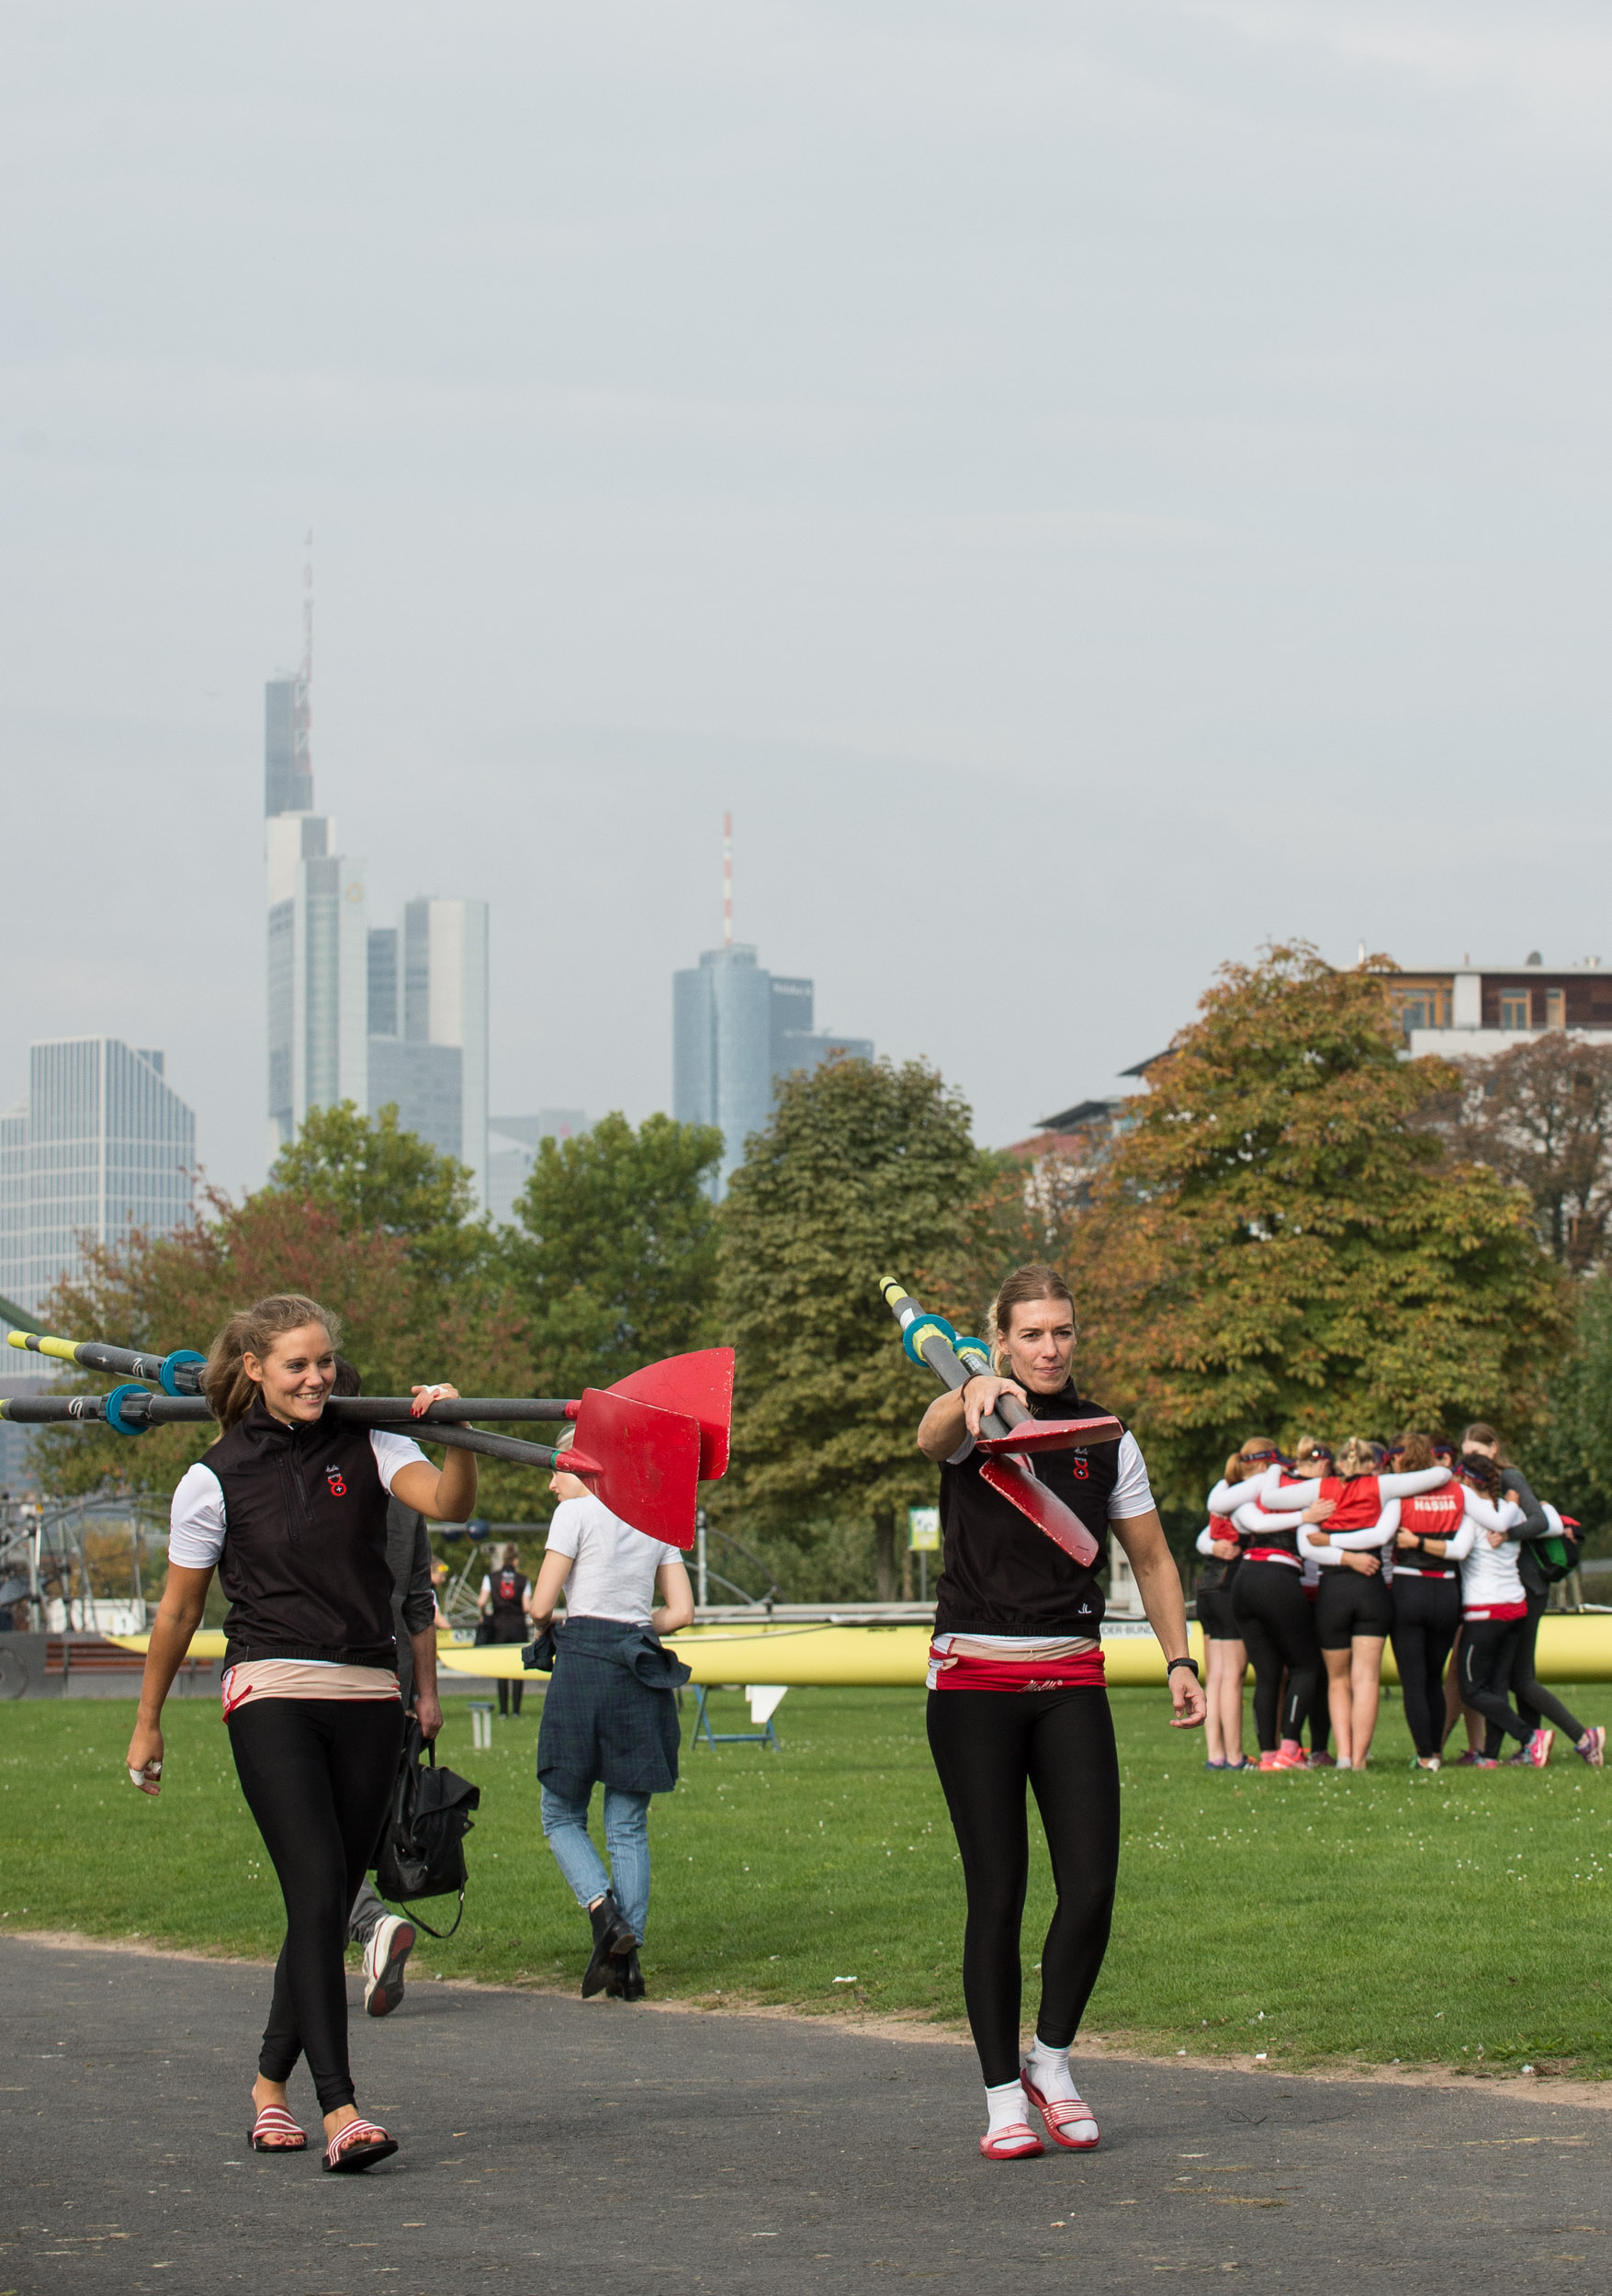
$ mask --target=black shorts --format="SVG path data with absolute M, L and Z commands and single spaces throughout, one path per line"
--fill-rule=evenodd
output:
M 1316 1631 L 1323 1650 L 1347 1651 L 1355 1636 L 1389 1636 L 1394 1622 L 1392 1595 L 1380 1572 L 1370 1577 L 1344 1566 L 1323 1567 L 1316 1606 Z
M 1213 1588 L 1199 1587 L 1196 1599 L 1197 1616 L 1207 1640 L 1242 1641 L 1242 1634 L 1234 1616 L 1230 1586 L 1223 1582 Z

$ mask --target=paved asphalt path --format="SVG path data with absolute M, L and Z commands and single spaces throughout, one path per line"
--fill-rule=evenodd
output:
M 403 2007 L 385 2023 L 354 2018 L 360 2104 L 402 2141 L 400 2155 L 367 2177 L 326 2177 L 315 2155 L 263 2159 L 245 2148 L 248 2078 L 269 1989 L 265 1969 L 0 1940 L 5 2216 L 0 2227 L 0 2296 L 248 2290 L 265 2296 L 428 2296 L 521 2286 L 564 2292 L 718 2290 L 725 2296 L 880 2291 L 910 2280 L 965 2294 L 1168 2288 L 1176 2276 L 1287 2291 L 1581 2294 L 1612 2282 L 1611 2119 L 1597 2110 L 1454 2090 L 1337 2083 L 1098 2059 L 1082 2075 L 1105 2132 L 1100 2151 L 999 2166 L 977 2158 L 980 2095 L 972 2051 L 954 2043 L 894 2042 L 786 2019 L 647 2010 L 411 1981 Z M 291 2091 L 306 2127 L 319 2125 L 302 2073 Z

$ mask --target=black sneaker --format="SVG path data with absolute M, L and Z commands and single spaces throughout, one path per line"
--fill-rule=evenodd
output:
M 610 1892 L 588 1913 L 594 1937 L 593 1951 L 582 1980 L 581 1997 L 590 1998 L 605 1988 L 613 1977 L 619 1981 L 621 1973 L 612 1963 L 634 1951 L 637 1940 Z

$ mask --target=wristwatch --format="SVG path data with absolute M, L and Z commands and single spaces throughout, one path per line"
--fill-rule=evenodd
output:
M 1167 1667 L 1167 1680 L 1178 1668 L 1185 1668 L 1190 1669 L 1196 1680 L 1201 1681 L 1197 1662 L 1189 1656 L 1183 1656 L 1169 1661 Z

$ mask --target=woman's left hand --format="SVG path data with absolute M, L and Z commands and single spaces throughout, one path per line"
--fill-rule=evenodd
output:
M 457 1397 L 459 1391 L 451 1383 L 439 1383 L 433 1385 L 413 1385 L 411 1391 L 413 1399 L 411 1405 L 411 1416 L 420 1418 L 435 1400 Z
M 1176 1729 L 1202 1725 L 1206 1718 L 1208 1698 L 1201 1684 L 1186 1666 L 1178 1666 L 1168 1674 L 1168 1684 L 1174 1711 L 1170 1725 Z

